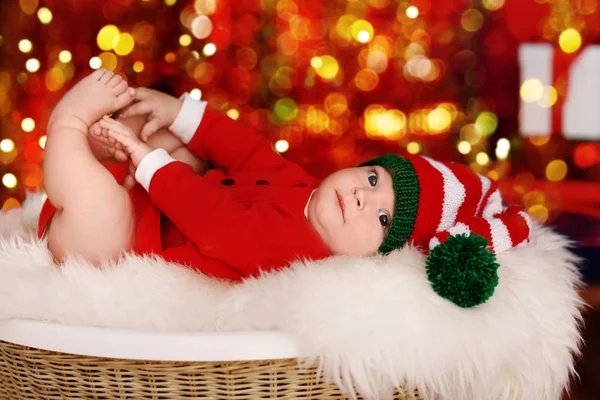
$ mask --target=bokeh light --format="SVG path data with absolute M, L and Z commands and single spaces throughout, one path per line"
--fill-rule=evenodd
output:
M 520 91 L 521 98 L 526 102 L 531 103 L 529 102 L 534 102 L 538 101 L 541 97 L 544 91 L 544 87 L 542 83 L 539 79 L 535 78 L 531 78 L 524 81 L 522 85 Z
M 4 140 L 0 141 L 0 151 L 7 153 L 13 151 L 15 148 L 15 144 L 12 140 L 8 139 L 2 139 Z
M 589 168 L 593 166 L 600 161 L 600 156 L 598 146 L 597 144 L 589 143 L 578 144 L 573 154 L 575 165 L 580 168 Z M 1 148 L 1 141 L 0 146 Z
M 190 27 L 192 33 L 196 38 L 201 39 L 205 39 L 211 34 L 213 29 L 213 25 L 211 21 L 207 16 L 203 15 L 198 15 L 192 22 Z
M 192 38 L 191 36 L 187 34 L 184 34 L 179 37 L 179 43 L 182 47 L 186 47 L 190 45 L 192 42 Z
M 511 146 L 509 140 L 505 138 L 502 138 L 498 140 L 496 147 L 495 153 L 498 159 L 503 160 L 507 159 L 510 151 Z
M 213 55 L 216 53 L 217 49 L 215 44 L 211 43 L 207 43 L 204 47 L 202 52 L 203 52 L 204 55 L 208 57 Z
M 95 56 L 97 57 L 92 57 L 89 62 L 90 67 L 93 69 L 97 69 L 101 67 L 102 65 L 102 61 L 99 57 Z
M 39 19 L 42 24 L 48 24 L 52 21 L 53 17 L 53 15 L 51 11 L 46 7 L 42 7 L 38 10 L 37 14 Z
M 489 164 L 490 160 L 490 159 L 487 153 L 483 152 L 478 152 L 475 159 L 477 163 L 478 164 L 484 166 Z
M 490 135 L 495 132 L 498 126 L 498 119 L 496 115 L 492 112 L 488 111 L 484 111 L 479 114 L 476 119 L 475 123 L 480 132 L 484 135 Z
M 25 132 L 32 132 L 35 128 L 35 122 L 32 118 L 26 117 L 28 118 L 24 118 L 21 123 L 21 129 Z
M 315 64 L 311 61 L 311 65 L 316 69 L 317 74 L 322 78 L 328 80 L 335 78 L 339 71 L 339 65 L 336 59 L 328 54 L 323 56 L 319 57 L 319 61 L 315 61 Z M 313 66 L 315 65 L 320 65 L 317 67 Z
M 361 43 L 366 43 L 370 41 L 374 34 L 374 30 L 372 24 L 365 20 L 358 20 L 353 22 L 350 28 L 351 34 L 353 38 L 357 41 Z
M 289 148 L 289 143 L 285 140 L 280 140 L 275 143 L 275 150 L 280 153 L 286 152 Z
M 416 154 L 420 153 L 422 149 L 420 143 L 412 141 L 408 143 L 406 147 L 406 151 L 411 154 Z
M 64 50 L 60 52 L 58 57 L 60 62 L 64 63 L 67 63 L 71 61 L 72 59 L 72 55 L 68 50 Z
M 566 53 L 573 53 L 580 49 L 582 43 L 582 39 L 580 34 L 576 29 L 570 28 L 565 30 L 560 34 L 559 39 L 559 45 L 562 51 Z
M 139 73 L 143 72 L 145 67 L 143 62 L 141 61 L 138 61 L 134 62 L 132 69 L 137 73 Z
M 568 171 L 568 167 L 565 161 L 556 159 L 552 161 L 547 164 L 545 171 L 546 178 L 550 181 L 557 182 L 563 180 L 566 176 Z
M 468 32 L 475 32 L 479 30 L 483 26 L 484 18 L 481 12 L 474 8 L 470 8 L 463 12 L 461 19 L 461 24 L 464 30 Z
M 202 96 L 202 93 L 200 89 L 194 88 L 196 89 L 191 90 L 190 93 L 190 97 L 191 97 L 196 100 L 200 100 Z
M 32 42 L 30 40 L 26 39 L 23 39 L 19 41 L 18 46 L 19 50 L 24 53 L 28 53 L 32 50 L 33 46 Z
M 406 10 L 406 14 L 408 18 L 414 19 L 418 17 L 419 15 L 419 11 L 417 7 L 413 6 L 409 6 Z
M 7 173 L 3 175 L 2 180 L 3 185 L 8 188 L 11 189 L 16 187 L 18 182 L 16 176 L 11 173 Z
M 483 0 L 482 3 L 485 8 L 490 11 L 496 11 L 502 8 L 505 4 L 505 0 Z
M 129 33 L 120 33 L 117 42 L 114 47 L 114 51 L 117 55 L 124 56 L 129 54 L 133 51 L 135 43 L 133 36 Z
M 40 146 L 40 148 L 44 149 L 47 141 L 47 136 L 44 135 L 43 137 L 42 135 L 38 141 L 38 145 Z
M 114 49 L 117 44 L 118 44 L 120 36 L 120 31 L 118 27 L 114 25 L 110 24 L 105 26 L 101 28 L 97 35 L 96 39 L 98 47 L 102 50 L 108 51 Z
M 472 148 L 471 144 L 469 142 L 465 141 L 460 141 L 457 146 L 458 151 L 462 154 L 465 155 L 470 153 Z
M 35 58 L 31 58 L 26 61 L 25 66 L 27 70 L 28 71 L 34 73 L 32 72 L 37 72 L 40 68 L 40 61 Z

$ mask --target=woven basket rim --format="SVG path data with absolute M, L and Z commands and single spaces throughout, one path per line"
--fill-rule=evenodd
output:
M 51 322 L 20 319 L 12 319 L 7 321 L 0 321 L 0 340 L 24 346 L 64 353 L 88 356 L 136 360 L 210 362 L 266 360 L 301 358 L 311 356 L 300 352 L 297 342 L 288 334 L 281 331 L 211 332 L 165 332 L 82 326 L 65 325 Z

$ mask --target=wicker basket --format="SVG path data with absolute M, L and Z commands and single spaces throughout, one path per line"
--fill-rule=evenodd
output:
M 329 399 L 347 399 L 335 386 L 325 384 L 318 379 L 315 368 L 301 371 L 295 358 L 219 362 L 215 361 L 159 361 L 137 360 L 71 354 L 32 347 L 0 340 L 0 400 L 97 399 L 101 400 L 144 399 L 162 400 L 173 399 Z M 395 398 L 405 400 L 404 396 L 397 394 Z M 0 334 L 3 339 L 8 335 Z

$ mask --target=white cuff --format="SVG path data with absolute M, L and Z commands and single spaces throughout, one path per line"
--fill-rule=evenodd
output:
M 164 149 L 158 149 L 154 150 L 143 157 L 139 164 L 135 173 L 135 178 L 139 184 L 143 186 L 148 193 L 151 180 L 156 171 L 168 164 L 175 161 L 177 161 L 168 154 Z
M 188 93 L 184 93 L 180 98 L 183 102 L 182 106 L 174 122 L 169 126 L 169 130 L 182 140 L 185 144 L 189 143 L 195 134 L 204 114 L 207 105 L 207 101 L 198 101 L 193 99 Z

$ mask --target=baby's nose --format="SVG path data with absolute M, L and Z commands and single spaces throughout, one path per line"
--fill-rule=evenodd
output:
M 354 191 L 354 197 L 357 208 L 361 209 L 365 207 L 365 192 L 363 189 L 359 188 L 355 188 Z

